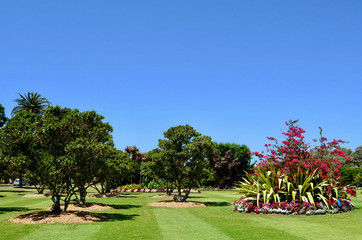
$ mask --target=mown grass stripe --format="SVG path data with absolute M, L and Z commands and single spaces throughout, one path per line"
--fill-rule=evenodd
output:
M 229 237 L 215 227 L 211 225 L 199 218 L 190 213 L 189 209 L 180 209 L 158 208 L 154 208 L 153 211 L 155 216 L 162 235 L 163 239 L 226 239 L 224 240 L 230 239 Z
M 22 238 L 22 240 L 35 240 L 33 239 L 42 240 L 56 239 L 69 240 L 73 240 L 75 239 L 80 240 L 91 239 L 94 234 L 98 232 L 101 227 L 100 225 L 90 224 L 62 224 L 58 225 L 43 225 Z

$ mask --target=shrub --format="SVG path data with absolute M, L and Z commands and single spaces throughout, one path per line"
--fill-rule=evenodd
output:
M 334 140 L 327 143 L 327 139 L 322 136 L 322 129 L 321 132 L 320 145 L 311 149 L 309 144 L 305 143 L 303 134 L 305 131 L 296 125 L 297 121 L 290 121 L 286 123 L 288 127 L 288 131 L 283 133 L 287 138 L 278 146 L 278 141 L 274 138 L 269 137 L 268 139 L 274 141 L 274 144 L 266 144 L 268 154 L 264 155 L 257 152 L 253 153 L 260 158 L 260 162 L 256 168 L 254 168 L 252 173 L 248 174 L 239 187 L 242 197 L 242 201 L 235 202 L 235 210 L 242 209 L 247 212 L 282 213 L 287 214 L 286 209 L 279 206 L 281 203 L 290 204 L 298 201 L 309 208 L 299 209 L 303 214 L 312 215 L 321 213 L 324 208 L 335 211 L 336 203 L 338 207 L 338 211 L 350 210 L 354 208 L 347 198 L 347 193 L 353 194 L 349 188 L 343 188 L 341 184 L 341 179 L 339 171 L 342 165 L 339 161 L 330 157 L 336 155 L 343 157 L 345 156 L 339 145 L 343 140 Z M 277 210 L 273 208 L 264 209 L 269 204 L 278 206 Z M 317 143 L 317 138 L 313 140 Z M 316 213 L 318 209 L 322 210 Z M 324 206 L 320 208 L 317 206 Z
M 362 174 L 362 168 L 350 168 L 342 167 L 339 172 L 341 173 L 342 179 L 343 180 L 341 180 L 344 185 L 357 185 L 357 180 L 356 182 L 355 178 L 358 174 Z
M 118 187 L 118 189 L 122 189 L 126 190 L 133 189 L 140 189 L 142 188 L 140 184 L 127 184 L 129 185 L 125 185 Z

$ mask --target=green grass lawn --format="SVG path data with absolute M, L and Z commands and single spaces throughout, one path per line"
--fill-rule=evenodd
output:
M 22 195 L 36 192 L 31 189 L 0 188 L 0 239 L 10 240 L 15 239 L 90 239 L 279 239 L 329 239 L 349 239 L 362 239 L 362 194 L 353 199 L 356 206 L 355 210 L 344 214 L 313 216 L 284 216 L 250 215 L 232 212 L 232 202 L 240 197 L 236 191 L 205 191 L 200 194 L 193 194 L 190 200 L 206 202 L 213 206 L 207 207 L 181 208 L 161 208 L 146 206 L 151 202 L 159 201 L 163 199 L 147 198 L 152 194 L 144 193 L 130 193 L 120 198 L 98 199 L 89 199 L 88 202 L 94 202 L 117 205 L 118 209 L 104 211 L 99 213 L 108 217 L 109 221 L 96 223 L 76 224 L 28 225 L 7 222 L 11 217 L 42 209 L 51 205 L 51 200 L 47 198 L 26 198 Z

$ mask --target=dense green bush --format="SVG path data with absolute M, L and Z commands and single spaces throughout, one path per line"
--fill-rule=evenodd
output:
M 130 189 L 142 189 L 141 185 L 139 184 L 127 184 L 129 185 L 124 185 L 119 187 L 119 189 L 129 190 Z
M 344 167 L 339 170 L 340 174 L 341 172 L 342 178 L 342 183 L 346 185 L 357 185 L 355 178 L 358 174 L 362 174 L 362 168 L 348 168 Z

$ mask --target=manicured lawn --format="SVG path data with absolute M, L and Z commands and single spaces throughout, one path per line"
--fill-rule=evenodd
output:
M 96 202 L 117 205 L 118 209 L 101 212 L 110 219 L 106 222 L 81 224 L 26 225 L 7 222 L 8 218 L 44 208 L 51 205 L 51 200 L 47 198 L 26 198 L 21 196 L 25 194 L 36 193 L 31 189 L 0 188 L 0 239 L 99 239 L 294 239 L 329 239 L 361 239 L 362 233 L 362 194 L 353 199 L 357 209 L 348 213 L 333 215 L 311 216 L 277 216 L 240 214 L 232 211 L 232 202 L 240 197 L 235 191 L 206 191 L 201 194 L 193 194 L 190 200 L 207 202 L 213 205 L 209 207 L 183 208 L 159 208 L 147 206 L 149 202 L 161 201 L 161 199 L 147 198 L 152 194 L 142 193 L 130 193 L 120 198 L 98 199 L 88 199 L 89 202 Z

